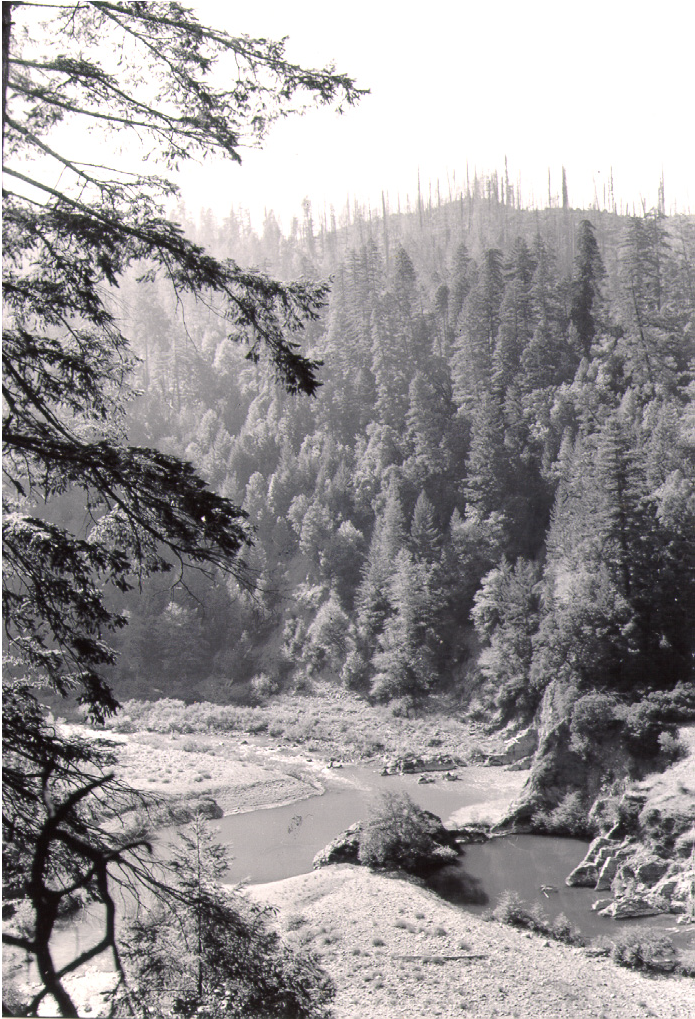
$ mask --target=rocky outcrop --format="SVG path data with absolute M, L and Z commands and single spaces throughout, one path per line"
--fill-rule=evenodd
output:
M 427 833 L 429 845 L 426 851 L 420 851 L 415 865 L 411 869 L 418 873 L 436 869 L 457 859 L 462 852 L 461 845 L 470 834 L 470 841 L 483 841 L 485 837 L 482 826 L 476 826 L 469 829 L 452 830 L 445 827 L 440 818 L 428 811 L 422 811 L 421 815 L 427 823 Z M 355 823 L 335 838 L 314 857 L 312 868 L 317 869 L 329 865 L 345 863 L 359 864 L 360 841 L 366 823 L 361 821 Z
M 413 753 L 409 753 L 399 757 L 389 759 L 385 762 L 381 775 L 410 774 L 432 772 L 446 772 L 464 766 L 466 762 L 457 757 L 443 753 L 427 756 L 420 756 Z
M 597 740 L 588 753 L 574 745 L 570 721 L 573 698 L 577 696 L 558 682 L 551 682 L 546 689 L 533 725 L 518 737 L 519 743 L 506 749 L 502 755 L 496 755 L 489 759 L 491 763 L 505 763 L 519 769 L 526 765 L 523 756 L 513 763 L 506 755 L 521 753 L 524 747 L 521 737 L 529 741 L 535 736 L 537 743 L 528 780 L 520 795 L 499 827 L 500 831 L 534 831 L 534 817 L 538 814 L 552 812 L 570 793 L 580 793 L 583 802 L 590 805 L 614 779 L 622 778 L 628 771 L 629 762 L 627 753 L 618 741 L 606 738 L 603 743 Z
M 335 838 L 314 856 L 312 866 L 314 870 L 325 866 L 344 863 L 358 863 L 360 837 L 364 822 L 356 822 Z
M 627 919 L 657 915 L 668 911 L 666 904 L 656 903 L 649 898 L 638 895 L 630 895 L 615 900 L 609 905 L 599 911 L 599 915 L 616 919 Z
M 680 915 L 685 921 L 689 918 L 695 921 L 695 871 L 691 858 L 687 861 L 677 855 L 663 856 L 633 835 L 623 837 L 620 823 L 609 834 L 595 838 L 591 844 L 584 859 L 565 880 L 568 885 L 592 888 L 598 891 L 611 891 L 613 899 L 600 900 L 592 906 L 604 916 L 621 919 L 671 913 Z
M 613 859 L 613 855 L 621 845 L 608 837 L 598 837 L 592 842 L 584 859 L 570 874 L 565 881 L 567 885 L 573 887 L 582 887 L 597 888 L 600 876 L 608 859 Z
M 511 770 L 527 770 L 531 768 L 533 758 L 539 744 L 539 735 L 538 730 L 535 726 L 531 726 L 518 734 L 506 743 L 503 751 L 488 755 L 484 760 L 484 764 L 496 766 L 509 766 Z
M 569 816 L 568 830 L 594 831 L 614 825 L 591 843 L 583 861 L 567 878 L 567 883 L 611 894 L 612 898 L 602 903 L 602 913 L 617 919 L 666 913 L 679 914 L 678 922 L 695 922 L 695 797 L 691 792 L 695 778 L 695 726 L 680 728 L 679 738 L 692 748 L 690 757 L 681 758 L 663 773 L 654 772 L 655 762 L 636 758 L 611 731 L 583 745 L 573 732 L 571 719 L 577 693 L 564 689 L 560 683 L 550 682 L 535 720 L 538 744 L 529 777 L 520 796 L 501 823 L 495 825 L 494 833 L 553 831 Z M 504 754 L 488 760 L 495 763 L 508 763 Z M 630 775 L 633 784 L 624 789 Z
M 182 802 L 169 805 L 168 809 L 172 822 L 178 824 L 190 823 L 196 816 L 206 819 L 218 819 L 224 816 L 223 808 L 211 797 L 203 796 L 198 798 L 189 798 Z

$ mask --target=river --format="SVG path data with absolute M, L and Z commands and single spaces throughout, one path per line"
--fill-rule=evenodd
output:
M 373 797 L 384 791 L 405 791 L 416 803 L 444 818 L 460 823 L 463 815 L 474 816 L 478 807 L 482 816 L 489 804 L 500 806 L 499 769 L 470 768 L 460 772 L 460 781 L 448 782 L 439 774 L 432 784 L 419 784 L 416 776 L 382 776 L 369 768 L 352 766 L 328 772 L 328 791 L 288 805 L 228 815 L 209 824 L 223 844 L 228 845 L 232 858 L 225 882 L 262 884 L 311 871 L 313 856 L 351 823 L 366 816 Z M 517 892 L 528 904 L 539 903 L 551 919 L 563 912 L 585 937 L 622 932 L 634 926 L 656 928 L 675 936 L 679 943 L 691 935 L 675 925 L 675 917 L 663 916 L 616 923 L 590 910 L 593 902 L 606 894 L 564 885 L 566 877 L 585 855 L 587 844 L 576 839 L 513 835 L 466 847 L 462 860 L 443 869 L 430 880 L 431 887 L 449 901 L 478 914 L 492 908 L 506 888 Z M 89 908 L 55 935 L 56 959 L 60 964 L 94 941 L 99 931 L 99 917 Z M 98 964 L 108 965 L 108 960 L 102 956 Z M 167 832 L 161 840 L 166 845 Z
M 405 791 L 417 804 L 450 821 L 460 821 L 462 813 L 475 814 L 476 805 L 488 804 L 497 798 L 496 779 L 500 773 L 497 768 L 475 769 L 460 772 L 461 781 L 447 783 L 440 774 L 432 784 L 419 784 L 417 776 L 382 776 L 365 767 L 344 768 L 341 785 L 317 796 L 282 807 L 229 815 L 210 823 L 233 855 L 226 881 L 265 883 L 311 871 L 313 856 L 344 829 L 367 814 L 371 801 L 383 791 Z M 683 939 L 684 929 L 675 925 L 675 917 L 663 916 L 618 922 L 600 916 L 590 907 L 608 893 L 566 886 L 565 878 L 584 857 L 588 843 L 577 839 L 523 835 L 506 837 L 467 846 L 461 860 L 441 870 L 427 882 L 440 896 L 472 912 L 481 913 L 493 908 L 505 890 L 513 890 L 530 904 L 538 903 L 550 919 L 563 912 L 587 939 L 635 926 L 657 928 Z

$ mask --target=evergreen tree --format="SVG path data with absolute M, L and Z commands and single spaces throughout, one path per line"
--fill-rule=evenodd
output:
M 526 242 L 521 238 L 516 239 L 506 271 L 506 286 L 500 310 L 500 328 L 496 340 L 493 359 L 493 374 L 495 387 L 502 395 L 519 373 L 522 357 L 533 335 L 533 303 L 532 288 L 535 266 Z
M 475 266 L 469 254 L 465 243 L 461 242 L 456 249 L 451 270 L 450 307 L 450 322 L 456 324 L 466 299 L 475 279 Z
M 116 1003 L 117 1015 L 199 1015 L 202 1009 L 212 1019 L 291 1017 L 299 1019 L 328 1019 L 334 991 L 329 979 L 309 957 L 295 954 L 285 947 L 270 926 L 269 910 L 252 903 L 246 896 L 223 888 L 219 883 L 227 864 L 224 848 L 215 843 L 199 815 L 188 828 L 180 831 L 172 852 L 165 896 L 143 916 L 132 919 L 121 939 L 127 982 Z
M 570 320 L 576 333 L 579 357 L 589 357 L 592 344 L 602 324 L 603 317 L 601 303 L 603 282 L 606 274 L 596 238 L 594 227 L 589 220 L 583 220 L 580 225 L 577 241 L 577 251 L 571 287 L 571 297 Z
M 399 313 L 404 323 L 409 324 L 412 319 L 418 298 L 417 291 L 417 276 L 412 260 L 403 246 L 399 245 L 394 258 L 394 265 L 392 287 Z
M 371 340 L 372 356 L 371 371 L 375 382 L 377 418 L 380 422 L 400 431 L 407 411 L 409 387 L 414 366 L 412 358 L 412 328 L 399 320 L 392 299 L 387 298 L 373 314 Z
M 484 393 L 489 392 L 493 355 L 500 323 L 500 308 L 504 291 L 503 254 L 498 248 L 490 248 L 484 254 L 477 281 L 468 294 L 461 316 L 462 332 L 456 343 L 454 358 L 454 375 L 458 401 L 465 406 L 470 406 Z
M 508 450 L 505 444 L 505 431 L 502 410 L 496 398 L 492 396 L 485 396 L 481 399 L 473 424 L 470 451 L 466 464 L 466 475 L 464 483 L 464 491 L 467 507 L 483 518 L 494 512 L 503 512 L 510 493 L 511 467 Z
M 437 522 L 434 507 L 424 491 L 419 495 L 414 508 L 410 531 L 410 544 L 414 559 L 432 564 L 439 561 L 443 545 L 443 534 Z
M 567 320 L 560 296 L 562 291 L 558 277 L 556 261 L 553 253 L 541 237 L 537 237 L 533 245 L 532 254 L 535 266 L 531 293 L 533 309 L 532 318 L 534 325 L 533 334 L 522 354 L 522 368 L 521 387 L 527 392 L 570 380 L 574 372 L 575 362 L 570 358 L 565 339 Z
M 245 577 L 239 554 L 251 539 L 242 509 L 211 491 L 188 462 L 147 446 L 127 445 L 122 412 L 133 360 L 111 297 L 126 272 L 167 280 L 177 296 L 219 300 L 232 337 L 248 345 L 250 360 L 265 358 L 288 392 L 312 394 L 318 387 L 318 362 L 301 353 L 292 336 L 317 315 L 328 293 L 327 285 L 287 284 L 206 253 L 165 216 L 165 206 L 177 189 L 164 179 L 104 166 L 104 157 L 76 161 L 58 150 L 52 129 L 64 122 L 113 129 L 122 143 L 132 131 L 141 153 L 167 169 L 188 158 L 218 153 L 238 162 L 242 142 L 262 138 L 270 122 L 309 102 L 355 101 L 359 94 L 350 78 L 327 71 L 308 71 L 286 60 L 283 45 L 206 28 L 179 4 L 102 3 L 49 8 L 51 23 L 32 31 L 33 6 L 3 4 L 3 174 L 5 336 L 3 346 L 4 468 L 9 487 L 3 503 L 3 614 L 6 655 L 3 741 L 9 767 L 3 775 L 4 788 L 14 790 L 3 813 L 4 836 L 17 854 L 17 884 L 26 886 L 36 919 L 33 935 L 9 941 L 36 957 L 44 987 L 32 1007 L 50 993 L 62 1015 L 76 1014 L 61 980 L 81 962 L 116 946 L 108 866 L 120 864 L 128 841 L 111 847 L 82 825 L 77 806 L 104 784 L 93 782 L 89 755 L 47 731 L 30 685 L 64 695 L 74 692 L 94 720 L 104 719 L 118 707 L 105 673 L 116 657 L 105 637 L 125 624 L 125 614 L 111 608 L 104 588 L 124 592 L 146 574 L 186 566 Z M 105 935 L 96 949 L 56 969 L 50 945 L 55 909 L 68 888 L 84 890 L 105 907 Z M 209 72 L 218 60 L 232 57 L 238 68 L 230 88 L 215 86 Z M 55 509 L 67 498 L 83 503 L 79 527 L 55 523 Z M 37 808 L 50 802 L 62 804 L 59 821 L 49 806 L 47 819 Z
M 452 466 L 451 443 L 455 406 L 453 402 L 452 384 L 445 364 L 438 360 L 430 365 L 427 375 L 420 371 L 416 371 L 408 390 L 409 405 L 405 421 L 407 428 L 407 458 L 403 469 L 416 485 L 422 486 L 432 482 L 441 490 L 441 482 L 450 472 Z
M 378 642 L 379 646 L 372 658 L 373 677 L 371 687 L 372 695 L 379 699 L 398 697 L 422 698 L 435 682 L 435 657 L 438 641 L 433 625 L 438 600 L 436 590 L 432 582 L 432 571 L 426 564 L 415 560 L 407 549 L 402 548 L 396 556 L 388 586 L 390 613 L 386 619 Z
M 356 596 L 358 626 L 368 646 L 372 645 L 393 610 L 389 595 L 389 585 L 394 569 L 395 560 L 405 541 L 405 521 L 397 485 L 393 482 L 383 497 L 383 502 L 374 525 L 374 529 L 364 569 L 364 575 Z
M 533 655 L 533 637 L 539 625 L 540 593 L 540 570 L 537 564 L 519 558 L 513 567 L 505 557 L 499 566 L 485 576 L 475 597 L 471 617 L 484 648 L 479 660 L 479 667 L 494 691 L 494 701 L 504 722 L 514 713 L 530 717 L 538 703 L 530 684 L 530 671 Z
M 668 269 L 672 259 L 665 229 L 659 216 L 643 219 L 634 217 L 629 221 L 626 238 L 621 251 L 620 278 L 622 289 L 620 307 L 623 329 L 617 345 L 625 385 L 639 390 L 644 398 L 676 394 L 687 370 L 683 315 L 689 304 L 691 313 L 695 303 L 682 294 L 673 304 L 669 299 Z

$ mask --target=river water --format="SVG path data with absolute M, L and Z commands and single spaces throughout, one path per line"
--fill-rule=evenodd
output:
M 460 773 L 461 781 L 448 783 L 439 774 L 433 784 L 419 785 L 416 776 L 380 776 L 366 768 L 349 767 L 342 774 L 342 786 L 287 806 L 230 815 L 211 823 L 221 842 L 229 847 L 233 857 L 226 880 L 265 883 L 309 872 L 315 854 L 352 823 L 365 817 L 373 800 L 384 791 L 405 791 L 420 806 L 447 820 L 478 804 L 489 804 L 495 798 L 498 769 L 473 769 Z M 585 856 L 588 843 L 575 839 L 523 835 L 506 837 L 467 846 L 461 860 L 439 871 L 427 881 L 438 894 L 460 907 L 479 914 L 493 908 L 505 890 L 512 890 L 530 904 L 538 903 L 550 919 L 563 912 L 586 938 L 623 931 L 634 926 L 658 928 L 683 940 L 684 928 L 675 926 L 675 917 L 665 916 L 618 922 L 600 916 L 590 907 L 608 893 L 566 886 L 565 878 Z
M 439 772 L 434 782 L 418 784 L 418 775 L 384 776 L 367 767 L 349 766 L 341 769 L 326 770 L 324 780 L 328 787 L 324 793 L 286 806 L 228 815 L 210 824 L 221 842 L 229 847 L 233 857 L 229 873 L 229 881 L 248 880 L 253 883 L 269 882 L 311 871 L 314 855 L 351 824 L 365 817 L 372 801 L 384 792 L 404 792 L 420 806 L 446 819 L 463 808 L 498 801 L 508 803 L 508 797 L 498 791 L 494 782 L 496 769 L 471 768 L 460 772 L 461 781 L 447 782 Z
M 316 853 L 352 823 L 366 816 L 371 802 L 384 791 L 405 791 L 417 804 L 443 818 L 461 821 L 462 813 L 474 817 L 478 806 L 482 817 L 488 805 L 499 806 L 498 769 L 465 769 L 459 782 L 446 782 L 440 774 L 432 784 L 419 785 L 416 776 L 380 776 L 370 769 L 352 766 L 329 772 L 328 791 L 285 806 L 228 815 L 209 824 L 222 843 L 229 847 L 232 858 L 225 882 L 265 883 L 309 872 Z M 584 856 L 588 845 L 580 840 L 532 836 L 511 836 L 465 847 L 463 858 L 438 872 L 430 881 L 431 887 L 449 901 L 478 914 L 492 908 L 505 890 L 514 890 L 528 904 L 539 903 L 550 919 L 563 912 L 585 937 L 623 932 L 629 927 L 653 927 L 667 932 L 682 943 L 693 936 L 675 925 L 675 917 L 666 916 L 619 922 L 598 916 L 590 906 L 605 893 L 565 886 L 565 878 Z M 56 959 L 61 964 L 92 943 L 99 934 L 101 918 L 90 908 L 66 925 L 55 937 Z M 101 956 L 96 965 L 108 965 L 106 958 Z M 163 833 L 164 847 L 171 833 Z

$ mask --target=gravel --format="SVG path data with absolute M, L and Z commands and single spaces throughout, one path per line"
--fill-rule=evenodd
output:
M 283 934 L 296 944 L 315 951 L 336 984 L 335 1019 L 428 1019 L 432 1016 L 450 1017 L 473 1016 L 477 1019 L 634 1019 L 651 1016 L 660 1019 L 692 1019 L 695 1015 L 695 982 L 683 977 L 650 977 L 618 967 L 606 958 L 591 957 L 584 951 L 481 919 L 447 903 L 418 885 L 345 864 L 274 883 L 250 887 L 249 894 L 278 908 L 277 923 Z

